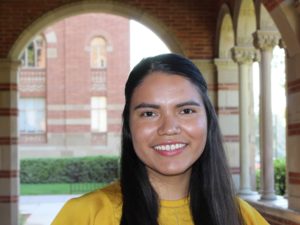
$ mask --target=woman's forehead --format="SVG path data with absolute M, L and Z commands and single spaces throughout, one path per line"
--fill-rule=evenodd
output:
M 153 72 L 146 77 L 135 89 L 133 95 L 133 101 L 151 100 L 171 101 L 175 102 L 178 101 L 185 101 L 189 99 L 201 100 L 201 98 L 198 87 L 196 86 L 189 80 L 185 77 L 175 74 L 169 74 L 162 72 Z

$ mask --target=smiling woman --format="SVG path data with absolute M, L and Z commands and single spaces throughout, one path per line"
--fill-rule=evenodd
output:
M 222 143 L 221 135 L 215 111 L 208 97 L 206 83 L 201 73 L 191 61 L 181 56 L 174 54 L 166 54 L 144 59 L 131 71 L 125 87 L 125 106 L 123 112 L 121 169 L 120 181 L 99 190 L 68 201 L 51 225 L 161 225 L 198 225 L 202 224 L 225 225 L 241 225 L 268 224 L 257 211 L 235 195 Z
M 179 199 L 187 196 L 188 190 L 188 182 L 181 182 L 184 180 L 188 181 L 190 176 L 192 166 L 202 153 L 205 145 L 207 132 L 207 123 L 206 114 L 203 102 L 198 90 L 190 81 L 181 76 L 160 72 L 153 72 L 149 77 L 148 75 L 135 90 L 131 100 L 130 115 L 130 129 L 132 137 L 133 146 L 138 157 L 145 163 L 149 178 L 152 184 L 157 190 L 160 199 L 170 200 Z M 179 192 L 178 187 L 174 188 L 174 182 L 181 184 L 185 184 Z M 170 187 L 165 188 L 166 184 Z M 162 184 L 163 188 L 159 188 Z

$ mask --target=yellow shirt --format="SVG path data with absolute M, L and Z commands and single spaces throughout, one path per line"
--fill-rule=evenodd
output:
M 115 183 L 106 187 L 84 195 L 80 197 L 69 200 L 64 206 L 53 221 L 51 225 L 119 225 L 122 211 L 122 201 L 119 183 Z M 160 201 L 160 212 L 158 220 L 160 225 L 193 225 L 192 217 L 189 208 L 188 199 L 180 199 L 182 200 L 168 201 Z M 247 225 L 266 225 L 268 224 L 256 210 L 243 200 L 240 200 L 240 203 L 242 214 Z

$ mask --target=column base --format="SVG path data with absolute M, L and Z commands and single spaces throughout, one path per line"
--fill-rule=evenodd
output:
M 277 199 L 276 194 L 273 192 L 268 192 L 270 193 L 266 192 L 262 192 L 261 195 L 260 201 L 261 200 L 263 200 L 272 201 Z
M 256 192 L 255 192 L 250 189 L 242 189 L 238 191 L 238 195 L 243 196 L 254 195 L 258 193 Z

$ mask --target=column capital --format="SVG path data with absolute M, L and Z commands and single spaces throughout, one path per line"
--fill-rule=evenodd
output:
M 281 37 L 278 31 L 264 31 L 258 30 L 253 34 L 254 38 L 254 43 L 255 47 L 259 48 L 259 49 L 267 51 L 268 50 L 270 50 L 271 51 L 275 46 L 279 44 L 279 41 Z
M 247 46 L 235 46 L 232 50 L 233 57 L 234 61 L 235 61 L 240 64 L 253 63 L 251 62 L 255 61 L 259 60 L 260 56 L 258 51 L 253 47 Z

